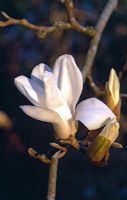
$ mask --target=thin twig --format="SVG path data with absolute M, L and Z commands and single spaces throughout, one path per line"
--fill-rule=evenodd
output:
M 91 40 L 89 49 L 85 59 L 85 63 L 82 71 L 84 81 L 88 75 L 91 76 L 92 68 L 93 64 L 96 54 L 99 44 L 102 34 L 103 31 L 112 13 L 117 6 L 118 2 L 118 0 L 109 0 L 107 4 L 102 12 L 102 13 L 99 19 L 95 28 L 96 29 L 96 33 L 92 40 Z
M 32 148 L 29 148 L 28 150 L 28 154 L 32 157 L 37 159 L 44 163 L 49 164 L 51 163 L 51 160 L 47 158 L 45 154 L 41 154 L 37 152 L 37 151 Z
M 69 22 L 57 21 L 51 26 L 47 26 L 35 25 L 31 23 L 25 19 L 17 19 L 10 17 L 7 13 L 3 12 L 1 12 L 1 15 L 7 20 L 5 21 L 0 21 L 0 27 L 5 27 L 13 25 L 19 25 L 37 32 L 40 37 L 45 38 L 46 35 L 55 32 L 65 30 L 72 29 L 78 32 L 81 32 L 91 37 L 93 37 L 95 35 L 95 31 L 93 27 L 87 27 L 81 26 L 79 23 L 77 27 L 71 23 Z
M 127 55 L 126 57 L 126 61 L 124 65 L 122 70 L 120 71 L 118 76 L 120 81 L 123 75 L 127 70 Z
M 1 12 L 1 13 L 6 20 L 7 21 L 0 21 L 0 27 L 5 27 L 13 25 L 20 25 L 32 30 L 41 33 L 39 32 L 43 33 L 43 37 L 45 37 L 47 34 L 55 32 L 61 30 L 66 30 L 71 28 L 71 25 L 68 23 L 60 22 L 60 21 L 55 23 L 53 26 L 43 26 L 35 25 L 29 22 L 25 19 L 16 19 L 11 17 L 4 12 Z
M 127 99 L 127 94 L 120 94 L 121 98 L 123 98 Z
M 30 148 L 29 147 L 28 152 L 30 156 L 39 160 L 42 162 L 50 165 L 49 170 L 49 180 L 48 185 L 47 200 L 55 200 L 56 194 L 56 188 L 57 176 L 58 164 L 58 160 L 66 154 L 64 153 L 63 155 L 63 151 L 67 152 L 66 151 L 64 147 L 63 149 L 60 145 L 56 146 L 58 145 L 54 143 L 49 144 L 56 147 L 55 148 L 61 149 L 55 153 L 51 158 L 52 159 L 48 159 L 45 154 L 41 154 L 37 152 L 37 151 L 32 148 Z
M 58 163 L 59 157 L 58 159 L 60 151 L 59 151 L 53 155 L 52 158 L 52 163 L 50 164 L 49 175 L 48 190 L 47 196 L 47 200 L 55 200 L 56 195 L 56 191 L 57 175 L 58 167 Z
M 92 76 L 90 76 L 88 75 L 87 79 L 89 82 L 89 84 L 96 97 L 101 96 L 105 96 L 105 90 L 100 88 L 100 87 L 97 86 L 93 80 Z M 127 99 L 127 94 L 125 94 L 121 93 L 120 96 L 121 98 L 126 99 Z
M 105 91 L 101 89 L 101 88 L 96 85 L 92 77 L 93 76 L 88 75 L 87 78 L 87 79 L 92 90 L 96 97 L 99 96 L 104 96 L 105 95 Z
M 76 31 L 79 32 L 80 32 L 89 36 L 93 37 L 96 33 L 95 29 L 91 26 L 89 27 L 85 27 L 79 24 L 79 23 L 76 19 L 74 13 L 74 5 L 72 0 L 64 0 L 65 5 L 67 13 L 68 18 L 68 22 L 71 24 L 71 28 Z

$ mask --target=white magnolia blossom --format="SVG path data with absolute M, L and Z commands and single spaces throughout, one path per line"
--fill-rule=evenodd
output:
M 77 120 L 81 121 L 89 130 L 94 130 L 104 126 L 109 118 L 114 119 L 116 117 L 110 109 L 102 102 L 96 98 L 91 98 L 83 101 L 76 106 L 83 88 L 83 81 L 81 73 L 76 64 L 73 57 L 70 55 L 61 55 L 56 61 L 52 70 L 45 64 L 41 63 L 34 68 L 31 74 L 31 78 L 30 79 L 24 76 L 20 76 L 15 79 L 15 84 L 21 93 L 28 98 L 28 99 L 34 106 L 29 105 L 21 106 L 20 107 L 27 115 L 35 119 L 42 121 L 51 122 L 54 128 L 57 138 L 62 139 L 66 139 L 70 136 L 74 135 L 77 130 Z

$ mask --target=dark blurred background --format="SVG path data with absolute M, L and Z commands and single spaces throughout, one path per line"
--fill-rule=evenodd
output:
M 19 26 L 12 26 L 0 29 L 0 110 L 5 112 L 9 117 L 14 125 L 9 131 L 4 128 L 0 128 L 0 200 L 45 200 L 46 196 L 48 179 L 48 166 L 35 159 L 29 157 L 27 153 L 27 148 L 32 147 L 41 153 L 47 152 L 49 148 L 49 142 L 53 141 L 53 131 L 51 125 L 47 123 L 43 123 L 32 119 L 24 114 L 19 108 L 20 105 L 30 104 L 28 100 L 15 88 L 14 81 L 15 77 L 22 74 L 28 76 L 35 65 L 41 62 L 46 63 L 52 67 L 56 58 L 64 53 L 68 53 L 73 55 L 79 68 L 82 69 L 85 60 L 85 56 L 89 46 L 90 38 L 74 31 L 70 31 L 59 32 L 49 35 L 44 39 L 39 39 L 36 33 Z M 114 200 L 127 200 L 127 155 L 126 151 L 127 139 L 127 116 L 127 99 L 122 99 L 121 130 L 119 140 L 125 148 L 124 153 L 120 150 L 111 152 L 109 165 L 102 167 L 96 167 L 89 163 L 84 154 L 75 150 L 71 149 L 67 155 L 60 160 L 58 173 L 57 200 L 109 200 L 114 198 Z M 127 4 L 126 0 L 121 0 L 118 7 L 112 16 L 104 32 L 94 64 L 93 76 L 96 83 L 103 88 L 105 83 L 108 79 L 109 73 L 113 66 L 118 73 L 122 68 L 126 61 L 127 49 Z M 25 18 L 33 24 L 50 25 L 59 20 L 66 20 L 65 6 L 56 0 L 17 0 L 0 0 L 0 10 L 6 12 L 12 17 L 20 19 Z M 78 21 L 83 25 L 95 25 L 103 8 L 107 1 L 89 0 L 74 1 L 76 7 L 75 14 Z M 121 93 L 127 93 L 127 72 L 122 76 L 121 85 Z M 86 82 L 82 97 L 85 98 L 93 95 L 89 87 Z

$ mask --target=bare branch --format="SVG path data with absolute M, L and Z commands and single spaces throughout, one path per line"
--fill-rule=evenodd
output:
M 90 86 L 96 97 L 99 96 L 103 96 L 105 93 L 105 91 L 101 89 L 101 88 L 96 85 L 91 75 L 88 75 L 87 78 L 88 81 Z
M 75 20 L 74 11 L 74 5 L 72 0 L 65 0 L 65 4 L 67 12 L 68 18 L 69 21 L 73 23 L 73 20 Z
M 54 23 L 55 24 L 51 26 L 47 26 L 35 25 L 29 22 L 25 19 L 16 19 L 11 17 L 7 14 L 5 12 L 1 12 L 2 16 L 7 20 L 5 21 L 0 21 L 0 27 L 5 27 L 13 25 L 19 25 L 37 32 L 39 36 L 43 38 L 48 34 L 59 31 L 65 30 L 72 29 L 78 32 L 81 32 L 91 37 L 95 35 L 95 31 L 93 27 L 84 27 L 80 25 L 77 21 L 74 23 L 66 22 L 58 21 Z
M 97 23 L 96 28 L 95 28 L 97 32 L 96 33 L 92 40 L 91 40 L 89 49 L 87 54 L 86 57 L 85 63 L 82 71 L 84 81 L 88 75 L 92 75 L 91 74 L 93 64 L 96 54 L 99 44 L 102 34 L 103 31 L 112 13 L 117 6 L 118 2 L 118 0 L 109 0 L 107 4 L 102 12 L 102 13 Z
M 48 191 L 47 196 L 47 200 L 55 200 L 56 194 L 56 185 L 57 179 L 58 163 L 59 155 L 60 151 L 56 152 L 52 157 L 52 163 L 50 164 L 49 175 Z
M 87 79 L 89 82 L 89 84 L 96 97 L 99 96 L 104 96 L 105 94 L 105 90 L 104 90 L 97 86 L 93 80 L 92 76 L 88 75 Z M 121 93 L 120 96 L 121 98 L 126 99 L 127 99 L 127 94 L 125 94 Z
M 37 159 L 44 163 L 49 164 L 51 164 L 52 161 L 50 159 L 49 160 L 45 154 L 41 154 L 37 152 L 37 151 L 32 148 L 29 148 L 28 150 L 28 154 L 32 157 Z
M 9 15 L 6 15 L 8 14 L 2 11 L 1 13 L 3 16 L 4 17 L 6 18 L 4 19 L 9 19 L 10 18 Z
M 127 99 L 127 94 L 120 94 L 121 98 L 123 98 Z
M 88 27 L 85 27 L 79 24 L 79 23 L 76 19 L 74 13 L 74 5 L 72 0 L 64 0 L 65 6 L 67 11 L 68 21 L 71 25 L 71 28 L 74 30 L 78 32 L 80 32 L 87 35 L 92 37 L 94 36 L 96 32 L 94 28 L 92 26 Z
M 127 55 L 126 57 L 126 61 L 124 65 L 122 70 L 120 71 L 118 76 L 120 81 L 123 75 L 127 70 Z
M 58 160 L 62 157 L 63 153 L 62 154 L 63 149 L 65 152 L 65 148 L 63 148 L 60 146 L 56 144 L 55 145 L 55 148 L 61 149 L 60 150 L 56 152 L 56 153 L 52 155 L 51 159 L 49 159 L 45 156 L 47 155 L 41 154 L 39 153 L 32 148 L 30 148 L 29 147 L 28 152 L 30 156 L 39 160 L 42 162 L 50 165 L 49 170 L 49 180 L 48 185 L 47 200 L 55 200 L 56 194 L 56 188 L 57 176 L 58 164 Z M 52 146 L 54 146 L 53 144 L 55 143 L 53 143 L 52 142 Z
M 4 21 L 0 21 L 0 27 L 5 27 L 13 25 L 20 25 L 26 27 L 27 29 L 31 29 L 31 30 L 44 33 L 44 37 L 45 36 L 50 33 L 56 32 L 56 31 L 69 29 L 71 28 L 70 24 L 62 22 L 57 22 L 52 26 L 41 26 L 35 25 L 29 22 L 25 19 L 16 19 L 9 16 L 4 12 L 1 12 L 1 13 L 4 17 L 4 18 L 8 20 Z

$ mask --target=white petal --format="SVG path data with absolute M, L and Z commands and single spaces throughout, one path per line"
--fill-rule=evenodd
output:
M 50 71 L 51 73 L 51 70 L 49 66 L 43 63 L 40 63 L 40 64 L 34 67 L 31 74 L 31 79 L 33 80 L 42 87 L 44 87 L 43 78 L 43 76 L 45 71 Z
M 16 78 L 15 79 L 15 84 L 19 91 L 27 98 L 28 98 L 29 101 L 35 105 L 39 105 L 43 107 L 45 106 L 45 99 L 44 92 L 43 88 L 42 88 L 33 81 L 24 76 L 20 76 Z
M 33 106 L 25 105 L 27 106 L 20 106 L 20 107 L 23 111 L 24 113 L 33 118 L 41 121 L 51 122 L 52 123 L 55 130 L 56 136 L 57 138 L 62 139 L 68 138 L 71 134 L 71 131 L 70 126 L 67 120 L 63 121 L 57 113 L 51 110 L 42 108 L 41 107 Z
M 108 118 L 112 118 L 110 119 L 116 118 L 116 117 L 112 112 L 104 103 L 99 100 L 95 98 L 92 98 L 85 100 L 80 103 L 79 104 L 76 109 L 77 113 L 76 119 L 80 121 L 90 130 L 94 130 L 99 128 L 105 125 L 106 122 Z
M 65 119 L 69 120 L 73 117 L 72 116 L 70 109 L 65 100 L 61 92 L 57 87 L 56 85 L 56 81 L 54 75 L 51 73 L 46 71 L 43 78 L 44 82 L 45 90 L 46 104 L 48 108 L 58 113 L 61 117 L 61 118 L 65 118 Z
M 71 108 L 74 113 L 75 107 L 75 106 L 80 96 L 82 89 L 83 85 L 83 81 L 81 73 L 76 64 L 74 59 L 71 55 L 67 55 L 67 54 L 59 57 L 56 61 L 54 67 L 53 72 L 55 76 L 57 81 L 57 85 L 59 89 L 60 89 L 68 104 Z
M 58 122 L 59 116 L 54 112 L 48 109 L 42 108 L 43 107 L 33 106 L 26 105 L 24 106 L 20 106 L 20 107 L 23 111 L 24 113 L 33 118 L 38 120 L 47 122 L 56 123 Z

